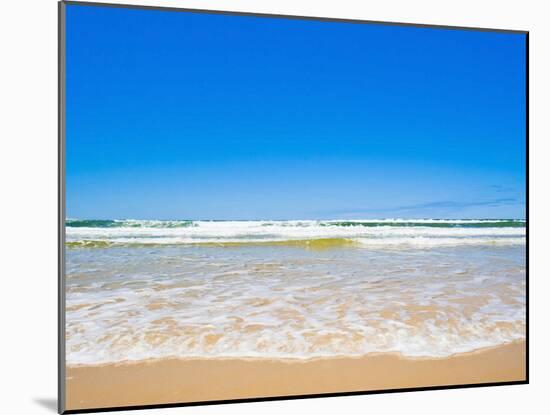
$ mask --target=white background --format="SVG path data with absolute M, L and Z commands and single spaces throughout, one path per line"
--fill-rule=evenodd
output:
M 57 5 L 55 0 L 3 1 L 0 10 L 0 177 L 2 201 L 0 205 L 0 259 L 1 377 L 0 408 L 1 413 L 54 414 L 56 393 L 57 257 L 56 236 L 57 180 Z M 530 62 L 531 100 L 530 171 L 531 179 L 530 218 L 531 236 L 530 289 L 531 335 L 530 339 L 531 385 L 304 400 L 143 411 L 148 414 L 251 414 L 308 413 L 312 412 L 358 414 L 370 413 L 443 414 L 488 413 L 509 414 L 546 412 L 550 400 L 549 345 L 550 291 L 547 247 L 550 243 L 548 192 L 550 175 L 548 86 L 550 77 L 548 12 L 544 1 L 472 0 L 394 0 L 376 1 L 342 0 L 322 2 L 318 0 L 215 0 L 133 1 L 142 4 L 300 15 L 530 30 Z

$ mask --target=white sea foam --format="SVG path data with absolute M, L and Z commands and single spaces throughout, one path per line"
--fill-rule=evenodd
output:
M 525 338 L 525 251 L 524 246 L 486 243 L 486 248 L 454 244 L 456 238 L 439 237 L 440 245 L 427 250 L 410 249 L 394 250 L 347 249 L 318 251 L 306 251 L 284 246 L 242 246 L 235 250 L 187 245 L 139 247 L 129 246 L 114 250 L 72 249 L 67 251 L 67 360 L 69 364 L 89 364 L 172 357 L 242 357 L 306 359 L 316 357 L 359 356 L 374 352 L 397 352 L 407 356 L 443 357 Z M 393 236 L 384 240 L 408 244 L 411 239 Z M 414 237 L 423 243 L 430 243 L 437 237 Z
M 319 221 L 202 221 L 186 222 L 186 226 L 175 226 L 173 222 L 151 221 L 121 221 L 121 226 L 111 227 L 66 227 L 67 242 L 92 241 L 101 241 L 116 244 L 189 244 L 212 243 L 255 243 L 337 238 L 345 238 L 358 241 L 364 246 L 434 246 L 472 244 L 492 244 L 505 245 L 525 243 L 525 227 L 509 226 L 496 226 L 502 223 L 516 224 L 516 222 L 500 220 L 443 220 L 429 219 L 409 221 L 402 219 L 385 220 Z M 484 226 L 487 224 L 495 227 Z
M 457 246 L 464 245 L 492 245 L 496 246 L 517 245 L 525 245 L 525 237 L 515 237 L 511 238 L 503 237 L 477 237 L 473 238 L 461 237 L 440 237 L 436 238 L 424 236 L 411 237 L 381 238 L 377 239 L 357 238 L 355 240 L 365 247 L 421 247 L 425 248 L 432 247 Z

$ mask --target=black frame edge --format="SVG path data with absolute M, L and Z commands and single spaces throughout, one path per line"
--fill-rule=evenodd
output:
M 233 404 L 263 402 L 306 399 L 372 395 L 394 393 L 403 393 L 462 389 L 488 387 L 501 386 L 511 386 L 528 384 L 527 380 L 515 381 L 473 384 L 461 385 L 449 385 L 393 389 L 369 391 L 358 391 L 329 393 L 298 395 L 279 396 L 269 397 L 245 398 L 226 400 L 220 400 L 159 404 L 96 408 L 67 410 L 62 414 L 75 414 L 118 411 L 137 410 L 161 409 L 182 407 L 205 406 L 225 404 Z
M 66 22 L 65 18 L 66 6 L 66 2 L 62 1 L 58 3 L 58 178 L 58 290 L 58 384 L 57 409 L 60 414 L 66 412 L 66 369 L 65 328 L 65 74 L 66 65 L 65 34 Z
M 279 18 L 295 20 L 305 20 L 346 23 L 370 24 L 394 26 L 457 30 L 479 31 L 524 34 L 529 32 L 526 30 L 477 27 L 413 23 L 383 21 L 341 18 L 334 18 L 318 16 L 306 16 L 264 13 L 207 9 L 184 8 L 167 6 L 135 5 L 123 3 L 92 2 L 73 0 L 65 0 L 64 3 L 68 5 L 73 5 L 103 7 L 122 8 L 150 10 L 212 14 L 256 17 L 267 18 Z
M 529 39 L 530 33 L 526 31 L 525 36 L 525 117 L 526 117 L 525 121 L 526 165 L 526 193 L 525 197 L 526 201 L 526 209 L 525 213 L 526 223 L 526 302 L 526 383 L 529 383 L 529 362 L 529 339 L 530 335 L 529 316 L 530 299 L 529 290 L 529 196 L 530 192 L 529 185 L 529 133 L 530 135 L 529 118 L 530 111 L 529 98 L 530 94 L 529 91 L 530 85 L 529 70 L 530 66 L 529 64 L 530 58 Z

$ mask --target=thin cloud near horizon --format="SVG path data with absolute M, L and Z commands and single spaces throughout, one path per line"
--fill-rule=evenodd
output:
M 418 211 L 424 209 L 463 209 L 473 207 L 499 207 L 513 205 L 519 205 L 524 206 L 526 202 L 510 197 L 486 200 L 470 201 L 440 201 L 383 208 L 367 208 L 349 209 L 335 210 L 323 212 L 324 214 L 335 215 L 347 215 L 364 214 L 380 212 L 396 213 L 410 211 Z

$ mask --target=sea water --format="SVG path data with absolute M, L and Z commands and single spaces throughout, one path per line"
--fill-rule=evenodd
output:
M 83 220 L 71 219 L 66 224 L 66 333 L 68 365 L 95 364 L 157 358 L 248 358 L 305 359 L 319 357 L 360 356 L 375 352 L 396 353 L 411 357 L 441 357 L 525 339 L 525 311 L 526 259 L 525 222 L 520 220 L 409 220 L 401 219 L 337 221 L 194 221 Z

